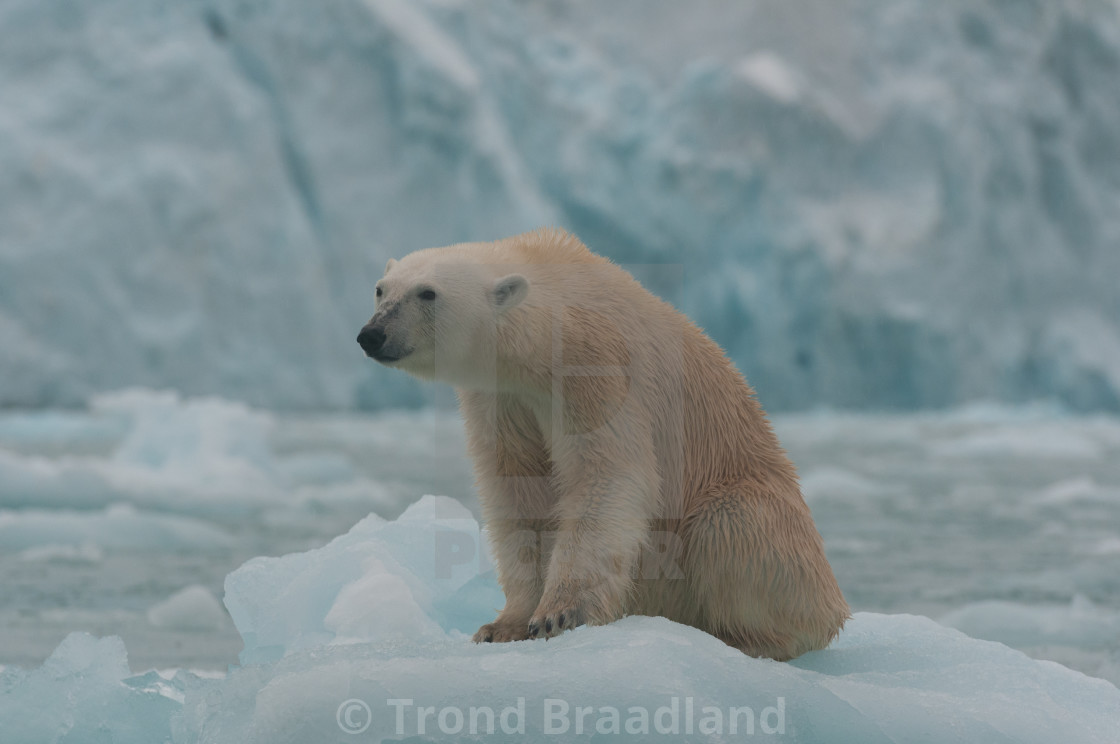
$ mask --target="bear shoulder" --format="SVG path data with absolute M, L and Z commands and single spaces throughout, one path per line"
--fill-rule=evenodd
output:
M 533 264 L 574 263 L 594 263 L 605 264 L 610 262 L 606 259 L 591 252 L 584 243 L 575 236 L 562 229 L 553 227 L 545 227 L 511 237 L 499 243 L 510 254 L 510 258 Z

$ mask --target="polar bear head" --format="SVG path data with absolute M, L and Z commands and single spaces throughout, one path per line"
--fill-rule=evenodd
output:
M 375 286 L 375 313 L 359 334 L 357 340 L 367 355 L 384 365 L 401 369 L 418 377 L 438 380 L 465 387 L 483 384 L 494 375 L 492 365 L 497 324 L 504 313 L 523 302 L 529 291 L 529 281 L 520 273 L 505 273 L 500 266 L 487 265 L 471 259 L 469 245 L 448 248 L 420 250 L 399 260 L 389 260 L 384 275 Z

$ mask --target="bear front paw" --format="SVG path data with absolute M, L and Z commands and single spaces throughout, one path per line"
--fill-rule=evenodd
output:
M 528 631 L 524 623 L 495 622 L 482 625 L 473 637 L 474 643 L 498 643 L 525 640 L 529 638 Z
M 585 613 L 581 606 L 575 605 L 538 613 L 529 621 L 527 629 L 528 637 L 533 638 L 551 638 L 567 630 L 583 625 L 586 621 Z

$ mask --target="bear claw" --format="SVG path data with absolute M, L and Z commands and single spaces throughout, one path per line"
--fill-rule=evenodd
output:
M 577 608 L 567 608 L 562 611 L 551 613 L 544 613 L 533 618 L 528 625 L 528 634 L 530 638 L 542 637 L 546 639 L 557 636 L 563 632 L 584 624 L 583 613 Z
M 481 626 L 473 637 L 474 643 L 495 643 L 525 640 L 529 637 L 521 623 L 512 623 L 496 622 Z

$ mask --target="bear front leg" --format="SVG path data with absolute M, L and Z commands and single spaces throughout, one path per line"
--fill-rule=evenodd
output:
M 621 617 L 633 586 L 640 552 L 648 536 L 658 491 L 657 469 L 647 439 L 631 429 L 629 437 L 619 440 L 610 426 L 604 432 L 567 437 L 570 448 L 554 450 L 558 498 L 557 516 L 558 528 L 550 554 L 543 594 L 527 626 L 529 637 L 546 639 L 583 624 L 605 624 Z
M 460 399 L 468 434 L 468 446 L 475 464 L 479 496 L 498 579 L 506 598 L 506 604 L 495 620 L 482 626 L 474 636 L 474 642 L 507 642 L 528 639 L 527 624 L 543 592 L 542 534 L 552 529 L 551 515 L 555 500 L 550 481 L 551 467 L 537 423 L 528 409 L 509 396 L 473 391 L 460 391 Z
M 506 642 L 528 639 L 527 621 L 538 603 L 543 590 L 540 550 L 540 529 L 532 529 L 539 524 L 534 520 L 511 520 L 488 520 L 492 551 L 494 555 L 499 580 L 506 598 L 506 604 L 495 620 L 480 627 L 473 638 L 474 642 Z

